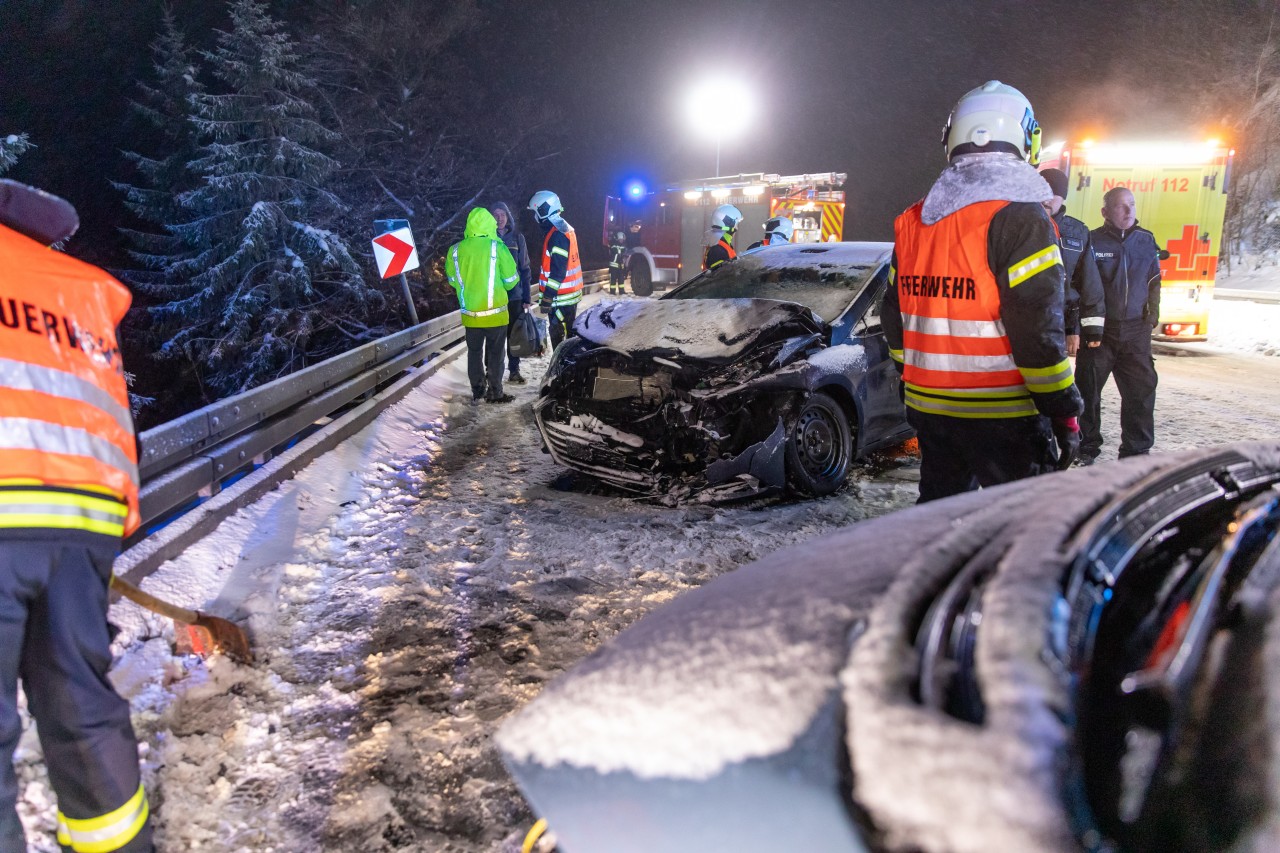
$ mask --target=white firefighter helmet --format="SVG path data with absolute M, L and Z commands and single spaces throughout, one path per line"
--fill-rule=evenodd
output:
M 1017 153 L 1033 166 L 1038 165 L 1040 160 L 1041 132 L 1029 100 L 1018 90 L 993 79 L 967 93 L 955 104 L 944 129 L 942 141 L 948 161 L 958 154 L 1005 150 Z
M 729 204 L 722 204 L 715 209 L 712 215 L 711 228 L 733 233 L 744 216 L 736 206 Z
M 529 200 L 528 209 L 532 211 L 539 222 L 543 221 L 563 211 L 563 207 L 557 194 L 551 191 L 543 190 L 535 193 Z
M 794 233 L 794 222 L 788 217 L 783 216 L 772 218 L 766 221 L 765 226 L 766 239 L 775 242 L 780 239 L 788 242 L 792 241 Z

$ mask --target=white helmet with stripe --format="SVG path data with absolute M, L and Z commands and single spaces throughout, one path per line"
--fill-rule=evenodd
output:
M 944 129 L 942 141 L 948 160 L 958 155 L 970 153 L 984 153 L 1003 150 L 1017 153 L 1033 166 L 1040 162 L 1041 130 L 1035 119 L 1032 105 L 1020 91 L 993 79 L 967 93 L 955 104 Z
M 527 206 L 534 214 L 536 219 L 541 222 L 563 211 L 563 207 L 557 194 L 544 190 L 535 193 L 531 198 Z
M 735 231 L 744 216 L 736 206 L 729 204 L 722 204 L 716 208 L 712 215 L 711 228 L 731 232 Z
M 766 238 L 772 242 L 776 242 L 780 239 L 788 242 L 792 242 L 794 231 L 794 223 L 789 217 L 781 216 L 772 218 L 766 221 L 765 226 L 765 230 Z

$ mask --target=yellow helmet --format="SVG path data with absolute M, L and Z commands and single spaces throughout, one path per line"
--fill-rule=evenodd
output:
M 992 80 L 966 93 L 955 105 L 944 129 L 942 141 L 948 160 L 960 154 L 1002 150 L 1016 153 L 1033 166 L 1040 163 L 1041 131 L 1029 101 L 1019 90 L 998 81 Z

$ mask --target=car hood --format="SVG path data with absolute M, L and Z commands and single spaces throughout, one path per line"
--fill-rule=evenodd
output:
M 684 356 L 691 359 L 714 362 L 731 360 L 755 345 L 805 334 L 826 332 L 828 326 L 808 308 L 800 304 L 766 299 L 737 298 L 733 299 L 666 299 L 651 301 L 630 300 L 594 306 L 574 323 L 577 334 L 591 343 L 630 355 Z

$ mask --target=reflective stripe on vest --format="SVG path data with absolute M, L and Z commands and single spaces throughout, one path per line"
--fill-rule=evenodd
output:
M 139 524 L 137 451 L 115 330 L 131 303 L 127 289 L 101 270 L 51 250 L 0 225 L 0 407 L 0 528 L 82 529 L 116 536 L 131 533 Z M 65 489 L 80 489 L 94 494 L 75 494 Z
M 57 815 L 57 839 L 60 844 L 79 853 L 108 853 L 121 849 L 136 837 L 148 819 L 149 807 L 144 789 L 139 785 L 138 791 L 122 806 L 103 816 L 86 819 L 72 819 L 59 811 Z
M 986 253 L 991 220 L 1008 202 L 994 201 L 972 204 L 931 225 L 924 225 L 919 202 L 895 221 L 897 268 L 893 271 L 903 324 L 903 349 L 890 355 L 902 363 L 906 405 L 920 411 L 962 418 L 1002 418 L 1032 416 L 1038 413 L 1030 391 L 1045 392 L 1062 388 L 1064 364 L 1032 370 L 1019 370 L 1001 316 L 1000 290 Z M 1018 262 L 1008 271 L 1012 287 L 1061 260 L 1056 243 Z M 1067 386 L 1071 381 L 1069 362 L 1065 364 Z
M 560 247 L 551 248 L 550 243 L 551 237 L 558 230 L 553 226 L 544 237 L 544 250 L 539 285 L 541 297 L 546 288 L 552 289 L 555 293 L 551 300 L 553 306 L 557 307 L 576 304 L 581 300 L 584 280 L 578 250 L 578 245 L 575 231 L 564 232 L 570 243 L 568 251 Z M 557 282 L 550 278 L 551 259 L 554 253 L 566 258 L 567 267 L 563 281 Z
M 9 489 L 0 488 L 0 529 L 25 528 L 77 529 L 118 537 L 123 536 L 128 507 L 117 500 L 103 496 L 96 496 L 67 491 L 55 491 L 35 488 Z
M 506 306 L 499 307 L 480 311 L 471 311 L 464 308 L 460 309 L 463 315 L 474 317 L 484 317 L 499 314 L 507 310 Z
M 458 295 L 460 311 L 464 316 L 475 317 L 487 317 L 506 312 L 508 308 L 506 303 L 500 306 L 494 307 L 497 291 L 497 249 L 500 241 L 491 239 L 488 275 L 486 290 L 486 303 L 490 308 L 475 311 L 467 308 L 464 299 L 466 284 L 463 280 L 460 268 L 459 253 L 459 244 L 455 244 L 450 253 L 453 267 L 453 278 L 458 284 Z M 518 280 L 518 274 L 503 279 L 505 292 L 505 284 Z

